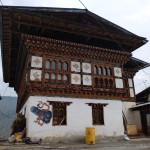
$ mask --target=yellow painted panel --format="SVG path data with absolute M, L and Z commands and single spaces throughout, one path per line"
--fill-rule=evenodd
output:
M 95 128 L 86 128 L 86 144 L 95 144 L 95 138 L 96 140 L 95 135 Z

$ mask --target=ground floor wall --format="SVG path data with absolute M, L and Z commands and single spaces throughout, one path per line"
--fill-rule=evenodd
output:
M 34 96 L 30 96 L 20 112 L 24 114 L 25 114 L 27 121 L 27 136 L 34 138 L 40 138 L 54 140 L 67 140 L 65 139 L 74 140 L 84 140 L 85 138 L 85 131 L 87 127 L 94 127 L 96 131 L 96 137 L 115 136 L 122 136 L 124 135 L 124 131 L 122 115 L 122 102 L 118 100 L 104 100 L 90 99 L 72 98 L 52 97 Z M 57 102 L 59 105 L 59 102 L 63 102 L 65 104 L 70 104 L 66 106 L 66 124 L 64 125 L 54 125 L 55 123 L 54 112 L 54 108 L 53 102 Z M 103 108 L 103 114 L 104 124 L 98 125 L 93 125 L 93 118 L 92 112 L 93 114 L 92 108 L 93 104 L 96 106 L 100 104 L 100 107 L 102 104 Z M 42 116 L 43 114 L 39 111 L 41 110 L 52 112 L 50 113 L 45 114 L 46 117 Z

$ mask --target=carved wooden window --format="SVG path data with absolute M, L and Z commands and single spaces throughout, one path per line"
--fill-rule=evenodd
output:
M 98 67 L 96 66 L 94 66 L 94 74 L 98 74 Z
M 71 102 L 67 102 L 55 101 L 48 101 L 51 106 L 52 104 L 53 108 L 53 123 L 51 123 L 55 126 L 56 125 L 67 125 L 67 106 L 71 104 Z
M 129 96 L 129 86 L 128 79 L 124 79 L 124 88 L 125 86 L 127 96 Z
M 97 87 L 98 83 L 98 78 L 96 76 L 95 80 L 95 84 Z
M 62 69 L 62 62 L 58 62 L 58 70 L 61 71 Z
M 66 82 L 68 80 L 68 76 L 66 75 L 65 74 L 63 80 Z
M 103 107 L 92 107 L 92 115 L 93 121 L 93 125 L 104 125 L 104 120 L 103 111 Z
M 100 86 L 103 87 L 103 80 L 104 79 L 100 78 Z
M 107 68 L 105 66 L 103 69 L 103 74 L 106 75 L 107 75 Z
M 52 70 L 55 70 L 56 68 L 56 62 L 54 61 L 52 61 Z
M 69 82 L 68 83 L 70 75 L 68 71 L 69 70 L 69 66 L 68 62 L 67 62 L 63 60 L 58 60 L 58 57 L 57 59 L 53 58 L 52 59 L 48 57 L 48 58 L 45 59 L 45 65 L 44 70 L 45 68 L 44 72 L 45 70 L 44 79 L 47 84 L 49 81 L 50 85 L 51 83 L 54 84 L 59 84 L 57 85 L 64 84 L 68 84 Z M 48 69 L 50 70 L 47 70 Z M 47 74 L 48 73 L 50 74 Z
M 109 79 L 109 84 L 111 88 L 113 85 L 113 80 L 111 79 Z
M 53 72 L 51 75 L 51 79 L 54 80 L 56 80 L 56 76 Z
M 59 73 L 57 78 L 60 82 L 62 79 L 62 78 L 61 74 L 60 75 Z
M 92 107 L 92 119 L 93 125 L 104 125 L 104 108 L 103 110 L 104 106 L 109 105 L 105 103 L 104 104 L 96 103 L 88 103 L 88 105 Z
M 110 76 L 112 75 L 111 69 L 109 67 L 107 71 L 109 77 Z
M 129 88 L 128 81 L 129 80 L 125 79 L 124 82 L 125 87 L 128 88 Z
M 58 106 L 60 105 L 57 106 L 53 105 L 53 125 L 66 125 L 67 124 L 66 111 L 66 106 Z
M 46 69 L 50 69 L 50 61 L 48 60 L 46 60 L 46 67 L 45 65 Z
M 49 73 L 45 73 L 45 79 L 48 80 L 50 79 L 50 74 Z
M 105 86 L 108 87 L 108 81 L 105 77 Z
M 102 75 L 102 67 L 99 67 L 99 75 Z
M 68 71 L 68 63 L 64 62 L 64 69 L 63 67 L 64 71 Z

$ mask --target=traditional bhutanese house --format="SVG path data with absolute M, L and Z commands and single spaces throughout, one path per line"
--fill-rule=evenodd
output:
M 147 88 L 136 95 L 136 104 L 138 104 L 130 109 L 135 113 L 140 112 L 140 115 L 136 117 L 136 123 L 137 129 L 139 132 L 140 133 L 144 133 L 146 135 L 150 135 L 150 87 Z
M 83 139 L 85 134 L 85 127 L 95 127 L 97 137 L 112 136 L 120 136 L 124 135 L 124 130 L 122 114 L 123 109 L 123 105 L 135 102 L 135 95 L 133 77 L 138 70 L 148 66 L 150 64 L 132 57 L 132 52 L 147 42 L 145 38 L 136 35 L 101 17 L 87 10 L 81 9 L 26 7 L 6 6 L 1 8 L 1 38 L 3 71 L 4 81 L 14 88 L 18 95 L 17 112 L 25 115 L 27 123 L 26 126 L 27 132 L 27 136 L 34 138 L 45 138 L 53 140 L 68 139 L 72 140 Z

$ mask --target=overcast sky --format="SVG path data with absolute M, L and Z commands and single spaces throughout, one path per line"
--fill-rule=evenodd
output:
M 132 32 L 133 33 L 143 37 L 146 37 L 149 41 L 150 39 L 150 0 L 82 0 L 82 1 L 89 11 L 90 11 L 116 24 Z M 50 7 L 54 7 L 73 8 L 79 8 L 84 9 L 84 8 L 81 3 L 77 0 L 1 0 L 3 4 L 4 5 L 25 6 L 31 6 Z M 135 87 L 136 93 L 138 93 L 147 87 L 150 86 L 150 67 L 147 68 L 138 72 L 134 78 L 135 83 Z M 141 47 L 133 52 L 133 56 L 137 58 L 145 61 L 150 63 L 150 42 L 147 43 L 147 44 Z M 0 63 L 0 94 L 6 96 L 6 95 L 11 96 L 12 96 L 16 95 L 12 88 L 7 88 L 8 86 L 9 85 L 3 82 L 1 67 L 1 61 Z

